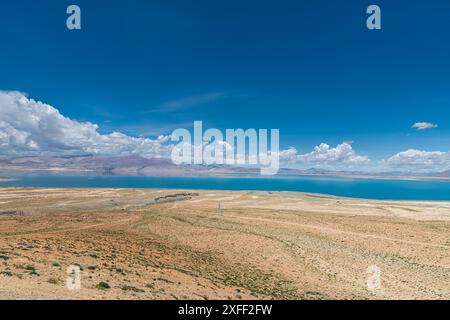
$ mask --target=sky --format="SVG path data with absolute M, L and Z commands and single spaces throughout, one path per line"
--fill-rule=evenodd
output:
M 0 153 L 17 155 L 26 154 L 30 150 L 47 151 L 66 150 L 84 143 L 90 147 L 82 149 L 101 153 L 112 145 L 115 153 L 136 151 L 149 156 L 164 149 L 165 137 L 177 128 L 192 128 L 194 120 L 201 120 L 207 128 L 279 128 L 282 155 L 294 164 L 317 165 L 323 158 L 331 168 L 343 165 L 379 168 L 387 164 L 434 171 L 450 168 L 450 2 L 446 0 L 415 1 L 353 0 L 251 1 L 219 0 L 173 1 L 39 0 L 1 1 L 0 8 L 0 31 L 2 44 L 0 58 Z M 366 9 L 371 3 L 381 7 L 382 30 L 366 29 Z M 82 30 L 68 30 L 66 9 L 71 3 L 81 7 Z

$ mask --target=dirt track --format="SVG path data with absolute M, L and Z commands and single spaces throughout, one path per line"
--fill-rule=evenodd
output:
M 357 200 L 293 193 L 158 190 L 104 189 L 52 189 L 0 188 L 0 298 L 71 299 L 229 299 L 251 298 L 276 299 L 432 299 L 450 299 L 450 203 L 392 202 Z M 80 265 L 82 289 L 71 291 L 65 287 L 68 265 Z M 381 289 L 367 291 L 367 268 L 374 265 L 381 269 Z M 100 282 L 107 283 L 110 288 L 98 286 Z

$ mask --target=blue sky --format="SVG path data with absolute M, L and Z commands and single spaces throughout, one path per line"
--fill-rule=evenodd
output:
M 300 153 L 310 152 L 314 146 L 324 143 L 334 146 L 345 141 L 351 141 L 353 149 L 375 160 L 384 159 L 406 149 L 447 152 L 450 148 L 450 40 L 450 4 L 449 0 L 343 1 L 318 0 L 292 1 L 137 1 L 76 0 L 72 1 L 18 1 L 2 1 L 0 8 L 0 30 L 3 45 L 0 51 L 0 89 L 26 92 L 28 96 L 52 105 L 69 118 L 98 124 L 100 133 L 119 131 L 132 136 L 156 136 L 169 133 L 175 128 L 192 126 L 193 120 L 203 120 L 205 127 L 228 128 L 279 128 L 281 148 L 295 147 Z M 366 28 L 366 7 L 371 4 L 380 5 L 382 12 L 382 31 L 371 31 Z M 66 9 L 69 4 L 78 4 L 82 11 L 82 31 L 66 30 Z M 437 124 L 438 128 L 419 130 L 410 128 L 416 121 Z

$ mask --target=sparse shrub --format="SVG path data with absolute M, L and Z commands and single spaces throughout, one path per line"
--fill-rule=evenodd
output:
M 36 270 L 34 266 L 28 265 L 24 268 L 24 269 L 30 272 L 28 273 L 31 275 L 35 275 L 39 276 L 39 274 Z
M 108 283 L 104 282 L 101 282 L 97 284 L 96 287 L 97 289 L 102 290 L 110 289 L 110 285 Z
M 124 291 L 132 291 L 137 293 L 146 292 L 142 289 L 140 289 L 132 286 L 126 285 L 124 285 L 120 288 Z
M 154 285 L 150 283 L 146 283 L 148 284 L 145 284 L 146 289 L 147 288 L 154 289 Z
M 120 274 L 122 275 L 126 275 L 126 274 L 125 270 L 124 270 L 120 268 L 115 268 L 115 271 Z
M 34 269 L 36 268 L 30 265 L 27 265 L 25 268 L 25 270 L 35 272 L 36 270 Z
M 51 284 L 58 285 L 60 282 L 60 280 L 55 278 L 49 278 L 47 282 Z

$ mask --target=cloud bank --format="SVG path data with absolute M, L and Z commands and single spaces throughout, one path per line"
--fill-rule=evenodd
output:
M 366 165 L 370 163 L 370 159 L 366 156 L 357 154 L 352 147 L 350 143 L 344 142 L 333 148 L 324 142 L 314 148 L 311 152 L 304 154 L 298 154 L 297 150 L 292 147 L 280 153 L 280 160 L 286 162 L 313 166 L 332 167 L 350 167 Z
M 83 154 L 126 155 L 137 154 L 147 157 L 162 157 L 169 154 L 170 148 L 163 144 L 170 138 L 166 136 L 161 136 L 157 139 L 140 138 L 130 137 L 119 132 L 103 135 L 98 132 L 98 126 L 89 122 L 82 123 L 63 116 L 57 109 L 49 105 L 29 98 L 21 92 L 10 92 L 0 91 L 0 154 L 5 155 L 58 154 Z
M 432 151 L 425 151 L 413 149 L 408 150 L 404 151 L 397 154 L 384 161 L 389 167 L 402 169 L 405 168 L 411 169 L 431 171 L 431 170 L 440 171 L 446 170 L 450 168 L 450 152 Z
M 21 92 L 0 91 L 0 156 L 50 155 L 68 155 L 87 154 L 120 156 L 125 155 L 137 155 L 148 158 L 170 158 L 173 146 L 170 142 L 170 136 L 162 135 L 153 140 L 148 138 L 128 136 L 119 132 L 104 134 L 98 133 L 98 125 L 88 122 L 80 122 L 64 116 L 55 108 L 50 105 L 29 98 Z M 344 142 L 333 147 L 325 143 L 318 144 L 311 152 L 301 154 L 293 147 L 279 152 L 280 160 L 285 166 L 305 166 L 335 169 L 355 169 L 364 168 L 370 170 L 382 168 L 383 170 L 400 169 L 406 171 L 442 171 L 450 169 L 450 152 L 430 151 L 411 149 L 397 153 L 389 158 L 375 163 L 370 160 L 368 156 L 358 154 L 349 142 Z M 430 123 L 417 123 L 413 127 L 421 130 L 438 127 Z M 173 108 L 184 107 L 190 103 L 173 104 Z M 204 101 L 217 97 L 204 97 Z

